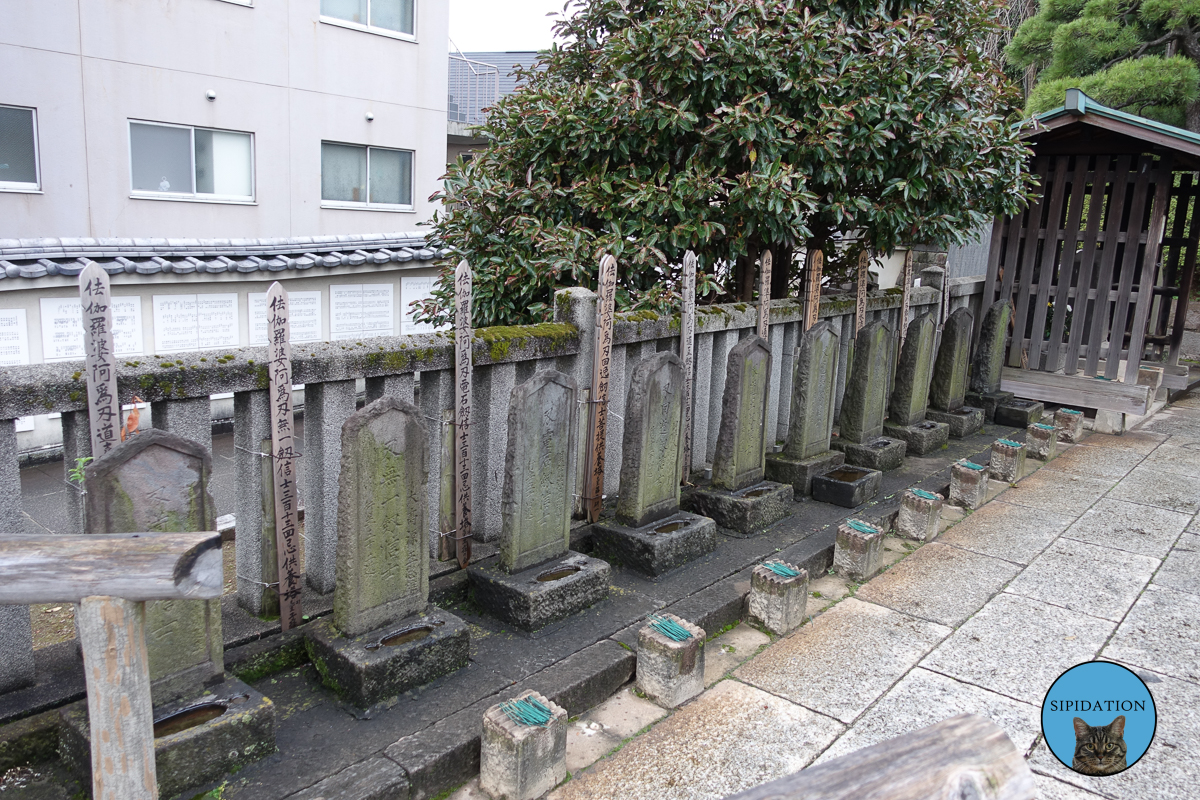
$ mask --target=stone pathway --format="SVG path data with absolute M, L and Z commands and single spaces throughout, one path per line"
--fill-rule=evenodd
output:
M 637 697 L 631 687 L 571 723 L 567 754 L 572 778 L 550 795 L 551 800 L 719 798 L 962 713 L 985 714 L 1002 727 L 1027 757 L 1045 799 L 1200 797 L 1200 476 L 1200 392 L 1195 392 L 1120 438 L 1094 434 L 1008 488 L 975 513 L 947 512 L 943 535 L 924 547 L 891 538 L 888 547 L 893 567 L 860 587 L 827 575 L 811 582 L 810 622 L 786 638 L 774 639 L 744 624 L 707 642 L 705 693 L 671 714 Z M 1040 739 L 1040 703 L 1053 680 L 1068 667 L 1094 658 L 1122 662 L 1144 677 L 1157 702 L 1158 729 L 1150 749 L 1136 766 L 1113 778 L 1087 778 L 1062 767 Z M 453 794 L 454 800 L 482 797 L 474 781 Z

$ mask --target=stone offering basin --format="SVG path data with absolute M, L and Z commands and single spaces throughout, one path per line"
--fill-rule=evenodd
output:
M 845 465 L 822 475 L 816 476 L 812 479 L 812 495 L 814 500 L 849 508 L 853 508 L 874 498 L 879 492 L 882 476 L 880 471 L 854 466 Z

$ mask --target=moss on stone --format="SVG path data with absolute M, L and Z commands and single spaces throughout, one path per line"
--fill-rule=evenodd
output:
M 280 646 L 260 654 L 234 667 L 230 671 L 239 679 L 247 683 L 253 683 L 266 677 L 308 663 L 309 657 L 303 638 L 298 637 Z
M 492 362 L 501 361 L 509 355 L 514 344 L 519 347 L 526 345 L 530 340 L 548 340 L 548 349 L 556 350 L 577 333 L 575 326 L 564 323 L 540 323 L 526 326 L 499 326 L 477 329 L 474 337 L 490 344 L 489 352 Z
M 83 375 L 83 371 L 77 371 L 72 374 L 72 380 L 79 381 Z

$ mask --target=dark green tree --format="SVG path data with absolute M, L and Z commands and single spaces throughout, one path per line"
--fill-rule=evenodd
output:
M 1037 113 L 1062 105 L 1067 88 L 1079 88 L 1099 102 L 1200 133 L 1200 2 L 1196 0 L 1043 0 L 1038 13 L 1022 25 L 1005 52 L 1010 64 L 1023 69 L 1031 67 L 1038 71 L 1037 82 L 1028 99 L 1026 113 Z
M 432 226 L 434 240 L 447 249 L 446 268 L 465 257 L 475 270 L 475 323 L 482 326 L 544 320 L 556 285 L 594 285 L 598 254 L 615 254 L 620 264 L 618 303 L 623 308 L 671 309 L 677 300 L 678 265 L 687 249 L 696 251 L 710 280 L 722 264 L 735 264 L 725 294 L 751 300 L 756 258 L 763 248 L 774 247 L 776 269 L 786 274 L 792 248 L 820 248 L 832 256 L 837 239 L 852 232 L 861 245 L 883 253 L 910 239 L 943 242 L 1025 201 L 1024 149 L 1007 123 L 1022 100 L 978 43 L 995 26 L 997 0 L 914 0 L 904 3 L 873 0 L 589 0 L 556 26 L 562 45 L 545 52 L 521 90 L 502 99 L 491 111 L 482 132 L 492 141 L 469 162 L 452 164 L 440 195 L 445 207 Z M 438 323 L 452 316 L 450 271 L 446 269 L 423 316 Z

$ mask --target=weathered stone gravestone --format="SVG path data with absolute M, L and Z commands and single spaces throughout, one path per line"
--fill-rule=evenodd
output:
M 803 334 L 793 360 L 793 391 L 788 436 L 781 454 L 766 456 L 766 477 L 771 480 L 792 485 L 796 498 L 810 494 L 813 476 L 824 474 L 841 465 L 846 460 L 842 453 L 831 450 L 829 445 L 833 429 L 836 376 L 839 353 L 839 337 L 828 321 L 822 321 Z
M 952 312 L 945 321 L 929 391 L 929 406 L 926 412 L 926 418 L 932 421 L 946 423 L 949 427 L 950 437 L 963 438 L 979 431 L 983 424 L 983 409 L 966 406 L 964 402 L 968 380 L 973 322 L 970 312 L 965 308 L 959 308 Z
M 832 447 L 844 453 L 847 462 L 853 465 L 881 471 L 896 468 L 902 463 L 906 450 L 905 441 L 883 437 L 884 410 L 890 374 L 889 363 L 893 338 L 883 321 L 877 320 L 860 329 L 856 342 L 852 368 L 844 392 L 839 420 L 839 436 L 830 443 Z
M 1001 376 L 1005 360 L 1005 345 L 1013 314 L 1013 304 L 1006 300 L 993 304 L 985 313 L 972 363 L 969 390 L 966 396 L 966 402 L 973 406 L 982 408 L 987 422 L 994 422 L 997 407 L 1010 401 L 1015 395 L 1000 390 Z
M 619 492 L 615 520 L 603 520 L 595 526 L 597 547 L 606 557 L 652 575 L 658 575 L 716 548 L 716 523 L 711 519 L 680 511 L 680 488 L 684 376 L 680 360 L 673 353 L 663 352 L 640 361 L 633 371 L 626 405 Z
M 569 550 L 570 520 L 574 494 L 571 478 L 575 473 L 576 387 L 573 380 L 560 372 L 546 370 L 513 389 L 508 416 L 508 438 L 502 496 L 502 526 L 499 557 L 467 568 L 474 598 L 487 612 L 523 629 L 533 630 L 595 604 L 607 596 L 610 567 L 606 562 Z
M 762 530 L 787 515 L 794 492 L 791 486 L 765 480 L 767 410 L 771 355 L 767 341 L 756 335 L 751 335 L 734 346 L 729 353 L 721 417 L 715 451 L 711 486 L 688 491 L 683 502 L 689 510 L 712 518 L 720 525 L 741 533 L 750 533 Z
M 888 408 L 889 419 L 884 425 L 884 433 L 889 437 L 906 442 L 906 453 L 921 456 L 938 450 L 948 442 L 950 428 L 947 424 L 926 419 L 930 384 L 932 379 L 935 326 L 931 316 L 926 315 L 914 319 L 909 325 L 896 372 L 895 380 Z
M 195 706 L 236 700 L 238 715 L 222 716 L 154 739 L 158 781 L 164 797 L 218 778 L 275 751 L 275 707 L 260 693 L 224 671 L 220 600 L 173 600 L 148 601 L 145 611 L 145 636 L 154 715 L 159 720 Z M 189 533 L 195 531 L 215 531 L 215 509 L 208 489 L 212 459 L 206 447 L 158 429 L 148 429 L 116 446 L 89 464 L 85 471 L 87 529 L 89 534 L 150 533 Z M 77 755 L 70 763 L 82 772 L 87 764 L 89 722 L 85 701 L 62 709 L 64 749 Z
M 388 395 L 353 413 L 343 426 L 338 506 L 338 532 L 333 616 L 311 624 L 306 639 L 310 657 L 325 683 L 346 700 L 363 708 L 464 666 L 468 657 L 468 632 L 461 620 L 428 604 L 429 560 L 426 478 L 427 439 L 421 414 L 413 405 Z

